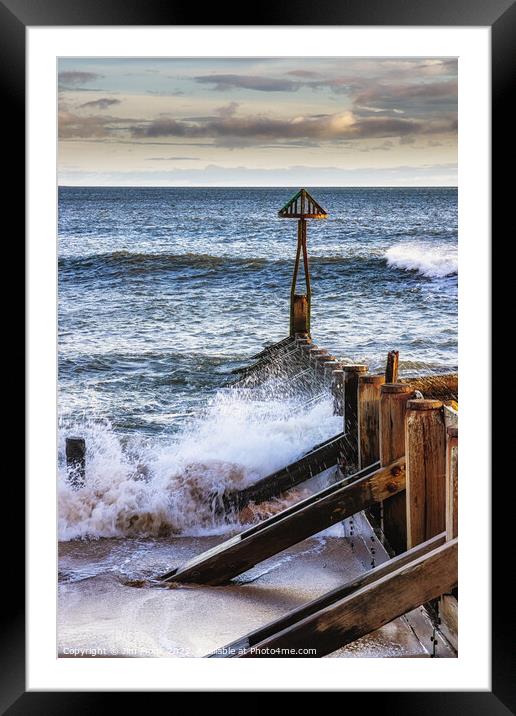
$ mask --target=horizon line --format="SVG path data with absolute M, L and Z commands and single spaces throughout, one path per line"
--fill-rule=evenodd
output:
M 58 183 L 57 188 L 159 188 L 206 189 L 228 188 L 257 189 L 286 188 L 292 188 L 299 187 L 299 184 L 289 184 L 282 185 L 278 184 L 270 185 L 234 185 L 230 184 L 224 185 L 213 184 L 209 185 L 181 185 L 119 184 L 62 184 Z M 306 184 L 303 186 L 309 186 L 313 188 L 328 188 L 335 189 L 362 188 L 366 189 L 373 188 L 385 188 L 389 189 L 393 188 L 408 189 L 424 188 L 428 189 L 437 188 L 458 188 L 458 184 L 406 185 L 397 184 L 389 185 L 348 185 Z

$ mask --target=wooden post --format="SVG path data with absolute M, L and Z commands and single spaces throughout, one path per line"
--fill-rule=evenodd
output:
M 406 445 L 407 479 L 406 483 L 407 497 L 407 546 L 410 548 L 445 530 L 446 521 L 445 489 L 446 481 L 446 438 L 443 408 L 441 401 L 426 399 L 411 399 L 407 404 L 405 441 Z
M 344 416 L 344 372 L 342 369 L 332 370 L 331 391 L 333 398 L 333 414 L 339 416 Z
M 393 384 L 398 382 L 399 351 L 390 351 L 387 356 L 387 361 L 385 373 L 385 384 Z
M 380 428 L 380 459 L 381 465 L 385 465 L 405 455 L 405 419 L 407 402 L 413 394 L 411 387 L 405 384 L 396 383 L 381 385 L 380 414 L 379 418 Z M 407 550 L 406 506 L 406 493 L 402 492 L 392 496 L 383 501 L 381 511 L 381 524 L 382 530 L 391 548 L 398 554 Z
M 359 376 L 368 371 L 368 365 L 343 365 L 344 377 L 344 432 L 352 449 L 350 457 L 350 467 L 355 469 L 358 467 L 359 457 L 358 434 L 358 394 Z
M 309 303 L 306 295 L 302 294 L 293 294 L 292 298 L 291 327 L 291 335 L 298 333 L 309 333 Z
M 384 381 L 384 375 L 360 375 L 358 386 L 358 434 L 359 456 L 359 470 L 379 461 L 379 415 L 380 389 Z
M 446 534 L 448 541 L 458 536 L 458 427 L 448 427 L 446 439 Z
M 86 447 L 84 438 L 72 437 L 66 438 L 66 447 L 65 451 L 67 467 L 68 479 L 71 485 L 76 489 L 85 485 L 85 459 Z

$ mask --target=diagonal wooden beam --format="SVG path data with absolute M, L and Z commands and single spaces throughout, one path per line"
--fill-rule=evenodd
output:
M 185 565 L 162 576 L 165 581 L 197 583 L 216 585 L 224 583 L 266 559 L 368 507 L 405 488 L 405 461 L 404 457 L 387 466 L 380 468 L 355 479 L 334 485 L 263 522 L 190 561 Z
M 366 585 L 335 603 L 268 637 L 241 653 L 237 654 L 237 658 L 305 657 L 320 658 L 366 635 L 417 607 L 451 590 L 457 583 L 458 561 L 458 542 L 455 538 Z M 312 653 L 302 653 L 306 648 L 315 649 Z
M 346 459 L 351 450 L 344 433 L 341 433 L 316 446 L 296 461 L 281 469 L 265 477 L 248 487 L 238 491 L 226 492 L 222 498 L 225 512 L 238 511 L 251 502 L 258 504 L 277 496 L 288 490 L 337 465 L 340 459 Z
M 444 532 L 439 535 L 390 560 L 317 598 L 289 612 L 285 615 L 257 629 L 209 654 L 206 658 L 232 658 L 295 625 L 308 617 L 315 615 L 323 609 L 354 593 L 360 589 L 377 581 L 382 577 L 389 574 L 442 545 L 446 539 L 446 533 Z

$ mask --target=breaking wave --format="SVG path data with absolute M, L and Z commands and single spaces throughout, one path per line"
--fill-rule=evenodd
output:
M 431 278 L 440 278 L 457 274 L 458 270 L 458 259 L 456 247 L 442 245 L 435 247 L 423 243 L 415 244 L 408 244 L 404 243 L 390 247 L 385 254 L 388 266 L 409 271 L 417 271 L 422 275 Z
M 137 536 L 163 536 L 169 534 L 203 534 L 231 529 L 237 524 L 251 522 L 284 507 L 284 500 L 246 509 L 244 514 L 225 519 L 216 508 L 224 491 L 244 487 L 288 464 L 341 429 L 341 418 L 334 416 L 329 396 L 307 407 L 296 401 L 251 401 L 235 390 L 218 392 L 208 405 L 203 416 L 196 419 L 176 438 L 167 444 L 155 440 L 133 437 L 123 440 L 108 424 L 91 422 L 62 429 L 59 448 L 60 462 L 58 491 L 59 497 L 59 539 Z M 78 433 L 85 438 L 87 447 L 86 485 L 75 491 L 67 481 L 64 459 L 65 437 Z

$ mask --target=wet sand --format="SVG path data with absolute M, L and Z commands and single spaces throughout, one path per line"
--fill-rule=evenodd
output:
M 340 525 L 331 531 L 305 541 L 258 565 L 226 586 L 171 585 L 165 587 L 154 578 L 161 573 L 216 545 L 227 537 L 184 537 L 161 539 L 106 539 L 64 542 L 59 545 L 58 630 L 58 655 L 64 657 L 201 657 L 334 588 L 370 568 L 370 536 L 355 536 L 352 544 Z M 330 657 L 426 657 L 432 650 L 430 621 L 416 610 L 410 619 L 399 618 L 375 632 L 334 653 Z M 441 641 L 437 656 L 452 656 Z M 380 554 L 376 550 L 377 563 L 384 560 Z

